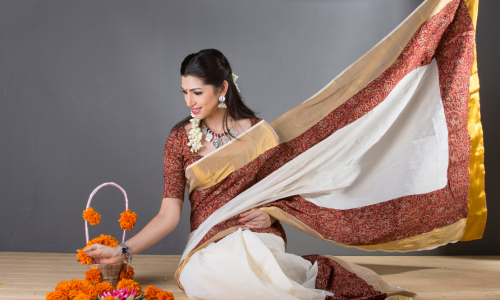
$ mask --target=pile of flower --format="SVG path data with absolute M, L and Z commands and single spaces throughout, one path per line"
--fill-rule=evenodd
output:
M 153 286 L 148 286 L 143 294 L 142 291 L 142 285 L 133 280 L 134 272 L 132 267 L 123 264 L 122 270 L 120 273 L 120 280 L 115 289 L 109 282 L 101 282 L 103 276 L 98 269 L 93 267 L 85 273 L 85 280 L 72 279 L 71 281 L 62 281 L 57 284 L 54 291 L 47 293 L 46 300 L 96 300 L 94 299 L 104 300 L 175 300 L 172 293 L 159 289 Z
M 93 266 L 85 273 L 85 280 L 72 279 L 71 281 L 62 281 L 57 284 L 54 291 L 47 293 L 46 300 L 146 300 L 174 300 L 174 296 L 169 292 L 161 290 L 153 286 L 148 286 L 142 294 L 142 286 L 133 280 L 134 274 L 134 269 L 123 262 L 122 270 L 119 275 L 119 280 L 116 288 L 108 282 L 102 282 L 103 277 L 99 269 Z M 93 239 L 88 242 L 85 248 L 78 250 L 77 257 L 78 262 L 89 265 L 92 265 L 92 259 L 86 255 L 84 249 L 94 244 L 100 244 L 115 247 L 119 244 L 117 239 L 109 235 L 100 234 L 100 236 Z M 120 214 L 120 227 L 125 230 L 133 230 L 137 217 L 135 213 L 127 209 L 127 210 Z M 83 218 L 92 225 L 98 225 L 101 217 L 92 207 L 88 207 L 83 213 Z

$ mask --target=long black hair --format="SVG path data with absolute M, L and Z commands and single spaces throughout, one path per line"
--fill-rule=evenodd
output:
M 232 79 L 232 69 L 227 59 L 219 50 L 213 49 L 205 49 L 195 53 L 186 56 L 181 65 L 180 72 L 181 76 L 191 76 L 199 78 L 205 85 L 212 85 L 215 93 L 220 88 L 225 80 L 229 83 L 225 102 L 227 107 L 224 112 L 223 121 L 223 130 L 227 132 L 227 120 L 229 116 L 236 120 L 248 118 L 256 118 L 255 113 L 249 108 L 245 104 Z M 191 116 L 188 116 L 173 127 L 172 130 L 176 128 L 190 123 Z

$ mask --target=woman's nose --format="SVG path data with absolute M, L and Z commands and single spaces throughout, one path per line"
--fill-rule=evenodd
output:
M 191 95 L 187 94 L 189 95 L 186 95 L 186 100 L 185 98 L 187 106 L 190 107 L 194 106 L 195 103 L 192 98 Z

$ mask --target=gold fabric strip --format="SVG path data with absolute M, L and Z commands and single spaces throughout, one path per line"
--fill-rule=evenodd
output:
M 390 252 L 404 252 L 427 249 L 431 249 L 448 243 L 458 241 L 464 233 L 467 220 L 466 218 L 460 220 L 455 223 L 442 227 L 438 228 L 426 233 L 404 239 L 381 244 L 361 246 L 353 246 L 326 239 L 322 235 L 305 224 L 293 216 L 283 211 L 277 207 L 266 207 L 262 208 L 259 208 L 278 220 L 303 232 L 315 237 L 346 247 L 352 247 L 368 251 L 373 251 L 380 250 Z
M 190 195 L 193 190 L 207 188 L 216 184 L 226 178 L 228 175 L 246 165 L 253 160 L 266 151 L 278 145 L 278 139 L 276 134 L 269 124 L 262 120 L 240 136 L 223 147 L 211 153 L 207 156 L 189 166 L 185 172 L 189 194 Z
M 487 214 L 485 190 L 484 146 L 483 141 L 483 133 L 480 114 L 479 91 L 479 80 L 478 75 L 476 46 L 474 44 L 474 60 L 471 73 L 470 82 L 470 93 L 468 117 L 468 129 L 470 136 L 471 145 L 469 169 L 470 177 L 469 196 L 468 197 L 469 213 L 466 230 L 461 240 L 466 241 L 482 238 L 486 224 Z M 467 7 L 474 24 L 474 30 L 476 29 L 478 6 L 478 0 L 466 0 Z
M 386 69 L 392 65 L 403 49 L 408 43 L 418 28 L 432 16 L 441 11 L 451 0 L 436 0 L 434 1 L 426 1 L 402 24 L 378 44 L 320 91 L 304 102 L 290 110 L 270 124 L 274 129 L 278 135 L 281 143 L 289 141 L 299 136 L 329 114 L 331 112 L 357 93 L 382 74 Z

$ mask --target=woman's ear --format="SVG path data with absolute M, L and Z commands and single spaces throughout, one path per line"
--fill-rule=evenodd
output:
M 224 80 L 221 87 L 221 91 L 220 94 L 225 96 L 227 94 L 228 88 L 229 85 L 227 80 Z

